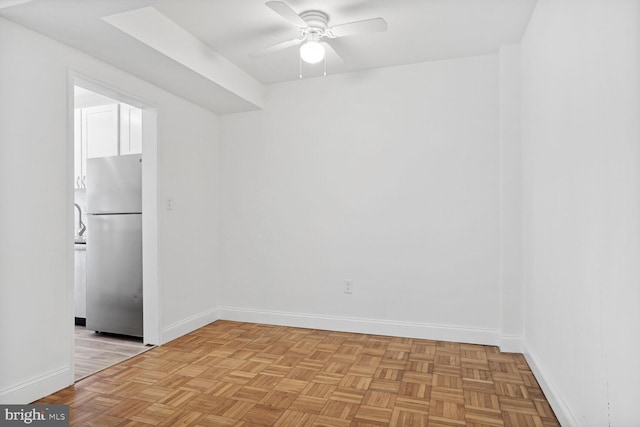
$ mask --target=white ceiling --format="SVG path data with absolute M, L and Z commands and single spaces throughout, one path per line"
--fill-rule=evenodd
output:
M 298 30 L 266 6 L 264 0 L 33 0 L 0 9 L 1 16 L 80 50 L 219 113 L 250 110 L 260 106 L 256 100 L 238 88 L 238 83 L 250 86 L 253 91 L 261 85 L 299 79 L 299 57 L 295 47 L 260 58 L 251 57 L 250 53 L 280 42 L 298 37 Z M 287 0 L 290 7 L 298 13 L 312 9 L 322 10 L 330 16 L 329 26 L 376 17 L 383 17 L 388 23 L 388 31 L 347 37 L 335 40 L 335 45 L 346 61 L 347 67 L 331 55 L 327 56 L 327 72 L 332 74 L 497 52 L 500 45 L 519 43 L 535 4 L 535 0 Z M 192 59 L 173 54 L 156 43 L 164 43 L 168 48 L 176 38 L 166 36 L 153 43 L 143 38 L 135 38 L 102 19 L 149 6 L 181 28 L 201 46 Z M 305 78 L 322 75 L 322 65 L 304 65 Z M 242 82 L 229 80 L 235 74 L 244 76 Z M 145 19 L 145 15 L 124 14 L 136 19 Z M 205 70 L 207 66 L 219 71 L 210 73 Z

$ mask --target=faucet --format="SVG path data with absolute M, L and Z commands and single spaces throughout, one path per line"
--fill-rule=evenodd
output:
M 79 229 L 78 236 L 82 236 L 86 230 L 86 225 L 83 223 L 82 218 L 82 211 L 80 207 L 77 203 L 74 203 L 74 206 L 77 208 L 78 212 L 78 227 Z

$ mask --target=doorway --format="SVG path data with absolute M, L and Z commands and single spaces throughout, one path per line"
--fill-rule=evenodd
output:
M 156 109 L 117 91 L 78 76 L 73 76 L 73 175 L 74 227 L 74 302 L 73 306 L 74 330 L 74 380 L 80 379 L 149 349 L 159 343 L 159 325 L 157 303 L 157 208 L 154 203 L 157 178 Z M 91 245 L 91 229 L 88 225 L 95 217 L 87 218 L 87 175 L 88 165 L 105 160 L 121 161 L 135 157 L 143 164 L 138 179 L 141 183 L 141 197 L 139 213 L 141 225 L 139 238 L 142 255 L 138 259 L 137 265 L 140 269 L 140 291 L 131 297 L 139 302 L 140 325 L 136 333 L 121 332 L 117 328 L 108 332 L 98 331 L 95 322 L 87 326 L 87 278 L 86 261 L 87 247 Z M 89 306 L 95 320 L 96 301 L 94 289 Z M 95 268 L 93 278 L 91 283 L 95 283 Z M 91 254 L 96 260 L 95 249 Z

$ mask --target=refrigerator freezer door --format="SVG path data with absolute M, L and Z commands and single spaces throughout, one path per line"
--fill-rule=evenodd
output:
M 87 292 L 86 327 L 91 330 L 143 337 L 142 242 L 142 214 L 125 214 L 123 215 L 88 215 L 88 226 L 91 232 L 87 242 Z
M 141 154 L 133 154 L 89 159 L 87 161 L 87 208 L 89 214 L 114 213 L 142 213 L 142 161 Z

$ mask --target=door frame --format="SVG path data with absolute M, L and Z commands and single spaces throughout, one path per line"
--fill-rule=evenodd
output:
M 143 167 L 142 171 L 143 251 L 143 338 L 144 344 L 161 345 L 159 290 L 158 221 L 158 156 L 157 107 L 154 103 L 74 71 L 70 70 L 68 85 L 68 137 L 67 149 L 68 153 L 67 172 L 69 208 L 67 224 L 71 226 L 71 237 L 74 233 L 74 187 L 73 183 L 74 169 L 74 109 L 75 105 L 74 86 L 79 86 L 110 98 L 142 109 L 142 151 Z M 74 245 L 70 245 L 68 257 L 69 261 L 69 308 L 72 320 L 74 316 Z M 73 379 L 74 371 L 74 347 L 72 334 L 71 374 Z

